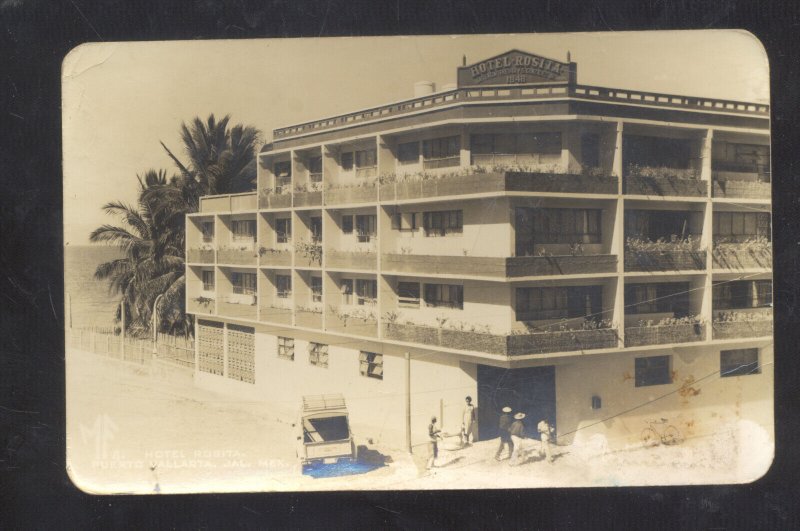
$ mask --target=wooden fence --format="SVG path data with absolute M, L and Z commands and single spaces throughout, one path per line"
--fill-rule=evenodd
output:
M 154 358 L 168 362 L 181 367 L 193 368 L 195 363 L 194 339 L 162 334 L 158 335 L 157 350 L 154 354 L 152 339 L 147 339 L 127 336 L 124 341 L 124 350 L 122 346 L 123 342 L 121 335 L 115 335 L 112 328 L 94 327 L 94 328 L 68 329 L 68 341 L 70 347 L 117 359 L 142 365 L 150 363 Z

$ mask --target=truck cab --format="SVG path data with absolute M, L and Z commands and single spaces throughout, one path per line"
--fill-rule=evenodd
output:
M 344 397 L 340 394 L 333 395 L 313 395 L 303 397 L 301 406 L 297 421 L 294 425 L 296 430 L 297 454 L 302 465 L 308 465 L 318 463 L 330 464 L 342 461 L 355 461 L 357 457 L 357 452 L 352 433 L 350 429 L 348 413 Z

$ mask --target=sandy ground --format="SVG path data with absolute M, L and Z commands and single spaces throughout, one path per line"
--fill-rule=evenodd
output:
M 642 485 L 662 485 L 696 483 L 730 483 L 752 481 L 765 473 L 771 461 L 772 441 L 760 427 L 744 422 L 722 429 L 714 436 L 687 440 L 678 445 L 647 448 L 638 446 L 612 451 L 600 435 L 581 445 L 555 446 L 553 464 L 539 457 L 539 441 L 527 440 L 528 458 L 516 467 L 494 459 L 497 440 L 481 442 L 459 449 L 454 439 L 446 440 L 434 470 L 425 471 L 426 451 L 423 447 L 412 456 L 401 450 L 379 447 L 359 440 L 364 460 L 386 464 L 360 474 L 315 479 L 302 474 L 295 455 L 294 430 L 271 413 L 267 404 L 239 401 L 194 387 L 189 373 L 133 365 L 72 349 L 67 355 L 67 459 L 70 476 L 81 489 L 95 493 L 160 493 L 299 490 L 433 489 Z

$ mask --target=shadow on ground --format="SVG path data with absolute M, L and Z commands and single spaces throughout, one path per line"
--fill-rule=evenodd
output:
M 390 456 L 382 454 L 376 450 L 370 449 L 365 446 L 358 446 L 358 460 L 342 460 L 339 462 L 331 464 L 317 463 L 303 466 L 303 474 L 316 479 L 333 477 L 337 477 L 362 474 L 387 466 L 393 461 Z

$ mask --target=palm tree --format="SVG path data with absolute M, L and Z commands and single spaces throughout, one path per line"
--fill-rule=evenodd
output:
M 150 329 L 153 302 L 160 293 L 165 295 L 159 311 L 162 330 L 187 334 L 191 327 L 182 308 L 185 285 L 184 278 L 183 235 L 170 229 L 167 217 L 158 215 L 152 196 L 147 192 L 169 186 L 165 171 L 149 170 L 143 177 L 137 176 L 139 183 L 139 199 L 137 208 L 120 202 L 110 202 L 103 207 L 107 214 L 117 216 L 123 223 L 123 227 L 105 224 L 93 231 L 90 236 L 90 241 L 116 245 L 122 252 L 122 257 L 99 265 L 95 272 L 95 278 L 109 281 L 109 288 L 112 293 L 121 294 L 126 310 L 126 329 L 145 332 Z M 116 320 L 120 321 L 122 309 L 122 303 L 116 309 Z
M 162 141 L 161 145 L 180 170 L 185 185 L 193 181 L 199 184 L 199 195 L 231 193 L 249 191 L 255 188 L 256 166 L 256 150 L 261 137 L 261 131 L 251 126 L 235 125 L 229 129 L 230 116 L 226 115 L 221 120 L 217 121 L 214 114 L 210 114 L 205 123 L 198 117 L 194 118 L 190 125 L 181 123 L 181 136 L 186 153 L 189 158 L 189 164 L 182 163 Z

